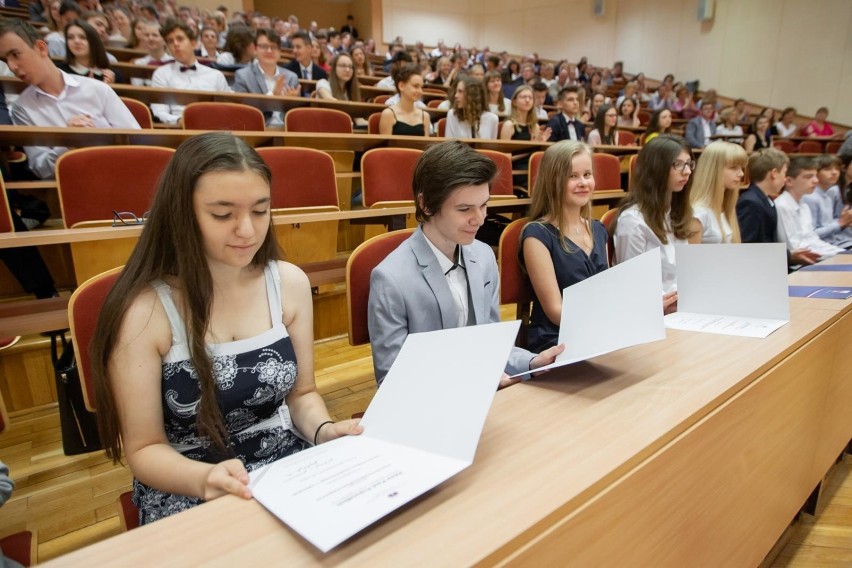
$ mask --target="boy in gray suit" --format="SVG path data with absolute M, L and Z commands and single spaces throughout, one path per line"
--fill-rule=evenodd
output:
M 250 64 L 236 71 L 233 88 L 235 92 L 263 94 L 278 96 L 299 96 L 299 80 L 296 74 L 278 65 L 280 54 L 280 36 L 271 29 L 258 29 L 254 42 L 257 54 L 257 58 Z M 283 125 L 283 111 L 264 112 L 267 125 Z
M 496 174 L 495 163 L 461 142 L 451 141 L 432 146 L 420 157 L 414 170 L 413 189 L 417 220 L 422 223 L 414 234 L 386 257 L 372 272 L 369 300 L 368 323 L 376 379 L 380 385 L 409 333 L 430 331 L 499 321 L 498 289 L 500 276 L 494 254 L 489 246 L 475 239 L 477 231 L 484 221 L 492 182 Z M 507 373 L 516 374 L 550 364 L 565 347 L 558 345 L 537 355 L 514 347 L 506 368 Z M 517 382 L 504 375 L 500 387 Z

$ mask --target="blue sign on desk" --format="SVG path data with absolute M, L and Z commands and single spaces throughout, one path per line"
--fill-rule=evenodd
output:
M 817 286 L 789 286 L 789 297 L 802 297 L 828 299 L 837 299 L 844 300 L 852 297 L 852 288 Z
M 852 272 L 852 264 L 815 264 L 813 265 L 805 266 L 800 269 L 800 271 L 831 271 Z

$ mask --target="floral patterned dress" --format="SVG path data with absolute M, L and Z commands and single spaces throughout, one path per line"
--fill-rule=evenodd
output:
M 173 336 L 173 345 L 164 359 L 162 383 L 164 426 L 169 443 L 182 455 L 201 462 L 215 463 L 232 458 L 239 458 L 250 472 L 276 460 L 304 449 L 305 443 L 289 429 L 289 419 L 284 399 L 294 386 L 297 372 L 297 363 L 291 340 L 281 320 L 280 279 L 277 266 L 273 261 L 265 269 L 267 293 L 273 327 L 257 336 L 233 342 L 207 345 L 213 360 L 214 375 L 219 391 L 219 402 L 230 438 L 229 450 L 224 453 L 208 440 L 197 436 L 196 419 L 201 390 L 194 367 L 189 359 L 184 325 L 172 300 L 169 286 L 160 280 L 153 284 L 168 316 Z M 203 502 L 197 498 L 168 493 L 149 487 L 134 478 L 133 501 L 139 510 L 140 524 L 145 524 L 190 508 Z

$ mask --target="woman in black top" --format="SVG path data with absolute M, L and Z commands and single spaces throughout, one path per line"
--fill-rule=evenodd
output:
M 770 119 L 761 113 L 756 119 L 752 127 L 751 132 L 744 141 L 743 146 L 747 153 L 751 153 L 758 150 L 771 147 L 770 140 Z
M 125 82 L 122 76 L 111 70 L 104 46 L 98 34 L 93 27 L 83 20 L 77 19 L 68 24 L 65 29 L 66 47 L 66 56 L 65 61 L 56 65 L 63 71 L 67 73 L 96 79 L 108 83 Z
M 379 127 L 380 135 L 391 135 L 426 136 L 430 135 L 430 119 L 428 113 L 424 110 L 415 106 L 422 98 L 424 80 L 420 68 L 414 64 L 407 64 L 394 71 L 394 79 L 399 95 L 399 101 L 394 105 L 383 110 Z

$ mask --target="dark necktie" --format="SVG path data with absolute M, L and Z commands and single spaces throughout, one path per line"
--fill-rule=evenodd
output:
M 192 71 L 196 71 L 197 69 L 196 65 L 194 63 L 193 65 L 187 66 L 180 66 L 180 72 Z
M 306 68 L 302 70 L 302 78 L 306 80 L 309 80 L 309 73 L 307 68 Z

